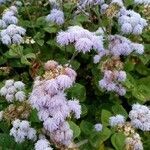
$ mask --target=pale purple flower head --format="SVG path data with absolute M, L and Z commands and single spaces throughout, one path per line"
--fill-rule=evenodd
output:
M 63 11 L 56 9 L 52 9 L 50 13 L 46 18 L 47 21 L 51 21 L 59 25 L 62 25 L 64 22 L 64 15 Z
M 15 95 L 16 100 L 20 101 L 24 101 L 26 97 L 25 93 L 22 91 L 18 91 Z
M 58 85 L 56 80 L 54 79 L 49 80 L 45 81 L 45 86 L 44 86 L 46 91 L 51 95 L 56 94 L 58 91 Z
M 46 139 L 42 139 L 38 140 L 35 144 L 35 148 L 34 146 L 35 150 L 52 150 L 52 147 L 51 149 L 50 144 L 48 140 Z
M 6 24 L 5 21 L 4 21 L 0 19 L 0 28 L 3 28 L 1 29 L 6 28 Z
M 9 35 L 6 35 L 1 38 L 3 44 L 8 45 L 12 44 L 11 43 L 11 39 Z
M 75 47 L 77 51 L 85 53 L 90 51 L 92 48 L 93 43 L 92 42 L 90 39 L 86 38 L 81 38 L 75 43 Z
M 133 33 L 132 32 L 133 29 L 130 23 L 124 23 L 121 27 L 121 29 L 122 33 L 127 34 Z
M 69 33 L 67 32 L 62 31 L 58 33 L 57 38 L 57 43 L 58 43 L 62 46 L 70 44 L 69 43 Z
M 138 35 L 142 34 L 143 28 L 141 25 L 136 25 L 133 29 L 133 34 Z
M 71 88 L 70 87 L 72 86 L 73 82 L 69 76 L 65 75 L 59 75 L 56 79 L 58 84 L 61 89 Z
M 114 127 L 120 124 L 124 124 L 125 122 L 125 117 L 121 115 L 115 115 L 117 116 L 113 116 L 109 118 L 110 126 Z
M 131 124 L 135 127 L 144 131 L 150 131 L 150 109 L 148 107 L 137 103 L 138 104 L 134 104 L 132 107 L 132 109 L 129 113 L 129 117 L 131 120 Z
M 58 125 L 54 118 L 49 118 L 51 117 L 48 118 L 45 120 L 43 126 L 44 124 L 44 128 L 50 132 L 52 132 L 57 129 L 58 129 Z
M 126 72 L 124 71 L 119 71 L 117 75 L 117 80 L 120 81 L 125 81 L 126 79 Z
M 70 111 L 74 113 L 76 119 L 79 119 L 81 114 L 81 105 L 80 105 L 78 100 L 71 100 L 67 102 L 69 103 L 68 104 Z
M 12 38 L 12 42 L 15 44 L 19 44 L 23 42 L 23 38 L 18 34 L 14 34 Z
M 134 0 L 134 3 L 137 4 L 146 4 L 144 5 L 150 4 L 150 1 L 148 0 Z
M 117 6 L 123 7 L 124 5 L 123 6 L 123 1 L 121 0 L 112 0 L 111 3 L 112 4 L 113 3 L 119 5 Z
M 94 127 L 97 132 L 102 131 L 103 127 L 103 125 L 99 123 L 98 123 L 94 125 Z
M 143 54 L 144 52 L 144 48 L 143 44 L 133 43 L 132 44 L 132 49 L 136 51 L 135 52 L 139 54 Z

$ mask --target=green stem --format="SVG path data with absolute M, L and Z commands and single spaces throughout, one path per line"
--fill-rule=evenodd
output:
M 71 66 L 71 64 L 74 59 L 78 54 L 78 51 L 75 51 L 72 56 L 70 60 L 69 61 L 68 67 L 69 66 Z

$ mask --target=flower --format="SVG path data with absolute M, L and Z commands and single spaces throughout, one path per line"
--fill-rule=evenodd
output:
M 103 127 L 103 125 L 99 123 L 98 123 L 94 125 L 94 127 L 97 132 L 102 131 Z
M 137 4 L 146 4 L 144 5 L 149 4 L 150 4 L 150 1 L 148 0 L 134 0 L 134 3 Z
M 25 88 L 25 84 L 21 81 L 17 81 L 14 83 L 14 87 L 18 89 L 19 90 L 23 90 Z
M 121 31 L 126 34 L 128 34 L 132 33 L 133 28 L 132 27 L 130 23 L 124 23 L 121 27 Z
M 77 41 L 75 44 L 75 47 L 77 51 L 85 53 L 90 51 L 92 48 L 92 44 L 91 40 L 90 40 L 87 38 L 81 38 L 78 40 Z
M 121 115 L 115 115 L 117 116 L 113 116 L 109 118 L 109 120 L 110 126 L 114 127 L 118 125 L 126 123 L 125 122 L 125 117 Z
M 51 149 L 50 144 L 48 140 L 46 139 L 42 139 L 38 140 L 35 144 L 35 150 L 52 150 L 52 147 Z
M 50 135 L 51 140 L 55 143 L 57 143 L 61 145 L 68 145 L 72 142 L 73 134 L 72 130 L 70 128 L 68 123 L 66 123 L 66 119 L 72 114 L 70 113 L 74 113 L 75 117 L 79 119 L 81 112 L 81 107 L 79 103 L 79 101 L 68 101 L 64 92 L 65 89 L 71 87 L 74 81 L 75 81 L 76 73 L 74 70 L 69 67 L 58 65 L 58 63 L 50 60 L 45 64 L 46 66 L 46 73 L 52 72 L 50 71 L 56 72 L 60 71 L 59 74 L 58 74 L 51 79 L 43 79 L 37 78 L 31 94 L 29 100 L 31 104 L 32 107 L 37 109 L 39 119 L 44 122 L 43 123 L 44 128 Z
M 10 135 L 14 137 L 14 138 L 17 143 L 21 143 L 25 141 L 25 139 L 34 140 L 32 141 L 36 140 L 36 130 L 30 127 L 30 123 L 28 121 L 24 120 L 20 121 L 22 120 L 16 119 L 17 120 L 13 121 L 12 125 L 13 125 L 12 129 L 10 131 Z
M 20 101 L 24 101 L 26 97 L 24 92 L 22 91 L 18 91 L 15 95 L 16 100 Z
M 150 109 L 148 107 L 137 103 L 138 104 L 134 104 L 132 107 L 132 109 L 129 113 L 129 117 L 131 120 L 131 124 L 135 127 L 144 131 L 150 131 Z
M 73 100 L 71 101 L 72 100 L 68 101 L 68 105 L 70 110 L 75 114 L 75 118 L 78 119 L 80 118 L 81 111 L 81 107 L 78 100 Z
M 56 9 L 52 9 L 50 13 L 46 18 L 47 21 L 51 21 L 59 25 L 62 25 L 64 22 L 64 15 L 63 11 Z
M 121 31 L 125 34 L 132 34 L 130 33 L 137 35 L 141 34 L 143 30 L 144 27 L 148 25 L 147 24 L 146 20 L 141 17 L 141 15 L 131 10 L 127 10 L 124 8 L 122 8 L 119 13 L 118 21 L 121 27 Z
M 59 75 L 56 79 L 57 82 L 61 89 L 71 88 L 69 87 L 71 87 L 73 83 L 71 79 L 71 78 L 66 75 Z

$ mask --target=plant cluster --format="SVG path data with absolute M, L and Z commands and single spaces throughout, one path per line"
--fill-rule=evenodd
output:
M 73 0 L 69 1 L 65 0 L 8 0 L 0 0 L 0 149 L 31 150 L 104 150 L 149 150 L 150 112 L 149 104 L 150 94 L 150 55 L 149 51 L 150 45 L 150 31 L 149 24 L 150 20 L 149 16 L 150 0 Z

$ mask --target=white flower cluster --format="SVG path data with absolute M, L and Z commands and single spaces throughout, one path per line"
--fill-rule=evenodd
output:
M 131 119 L 131 124 L 135 127 L 144 131 L 150 131 L 150 109 L 146 106 L 138 104 L 134 104 L 132 107 L 132 109 L 129 114 L 129 118 Z
M 82 52 L 84 53 L 88 52 L 92 49 L 94 49 L 98 51 L 99 52 L 104 50 L 103 45 L 103 40 L 102 36 L 96 36 L 95 33 L 93 33 L 79 26 L 73 26 L 69 27 L 67 31 L 64 32 L 64 31 L 59 32 L 57 36 L 57 43 L 58 43 L 62 46 L 68 45 L 72 43 L 75 43 L 75 48 L 78 52 Z
M 2 16 L 2 19 L 0 21 L 0 28 L 4 29 L 0 31 L 0 38 L 3 44 L 7 45 L 14 44 L 21 44 L 23 41 L 23 37 L 21 36 L 25 35 L 26 31 L 25 29 L 19 26 L 17 26 L 18 20 L 17 16 L 16 18 L 17 11 L 17 7 L 15 6 L 11 6 L 10 8 L 5 10 Z
M 117 71 L 105 70 L 104 72 L 104 76 L 102 80 L 99 81 L 99 85 L 102 89 L 106 89 L 108 91 L 114 91 L 118 93 L 118 94 L 122 96 L 126 94 L 126 89 L 123 87 L 122 86 L 120 83 L 125 81 L 126 79 L 126 72 L 124 71 Z
M 119 24 L 121 25 L 121 29 L 122 33 L 127 34 L 132 34 L 137 35 L 142 34 L 143 30 L 143 28 L 147 26 L 148 25 L 146 20 L 142 18 L 140 14 L 135 12 L 132 10 L 127 10 L 124 8 L 122 8 L 119 13 L 120 15 L 118 19 Z
M 0 95 L 5 97 L 8 102 L 13 102 L 15 100 L 20 101 L 20 102 L 25 100 L 26 96 L 25 97 L 24 87 L 25 89 L 25 84 L 21 81 L 16 81 L 16 82 L 13 80 L 6 80 L 5 84 L 0 90 Z
M 35 141 L 37 137 L 36 136 L 36 131 L 35 129 L 30 127 L 30 123 L 28 121 L 24 120 L 20 121 L 22 120 L 16 119 L 17 120 L 13 121 L 12 125 L 13 124 L 12 130 L 11 128 L 10 133 L 10 135 L 14 137 L 14 138 L 17 143 L 21 143 L 25 141 L 26 139 Z
M 38 140 L 35 144 L 35 148 L 34 146 L 35 150 L 53 150 L 50 145 L 49 141 L 46 139 L 42 139 Z
M 52 9 L 49 15 L 47 15 L 46 20 L 49 21 L 53 22 L 59 25 L 62 25 L 64 22 L 64 15 L 63 11 L 56 9 Z
M 137 4 L 144 4 L 145 5 L 150 4 L 150 0 L 134 0 L 134 3 Z
M 124 124 L 125 122 L 125 117 L 121 115 L 115 115 L 117 116 L 113 116 L 109 118 L 110 127 L 111 126 L 113 127 Z
M 135 135 L 134 133 L 132 137 L 127 137 L 125 141 L 125 142 L 127 146 L 127 148 L 129 148 L 133 150 L 143 150 L 143 145 L 141 140 L 141 136 L 140 138 L 139 134 L 135 133 Z
M 76 72 L 72 69 L 68 67 L 64 67 L 60 65 L 58 65 L 58 63 L 54 61 L 48 61 L 45 65 L 46 72 L 45 73 L 44 78 L 46 79 L 41 80 L 37 79 L 35 82 L 30 98 L 29 97 L 32 106 L 38 110 L 38 114 L 39 118 L 43 123 L 45 129 L 50 132 L 51 140 L 55 142 L 55 143 L 59 143 L 65 145 L 69 145 L 72 140 L 73 135 L 72 131 L 69 127 L 69 125 L 66 121 L 66 118 L 70 116 L 72 112 L 78 120 L 78 118 L 80 118 L 81 111 L 81 107 L 78 100 L 70 100 L 68 101 L 64 92 L 64 90 L 71 87 L 75 80 L 76 76 Z

